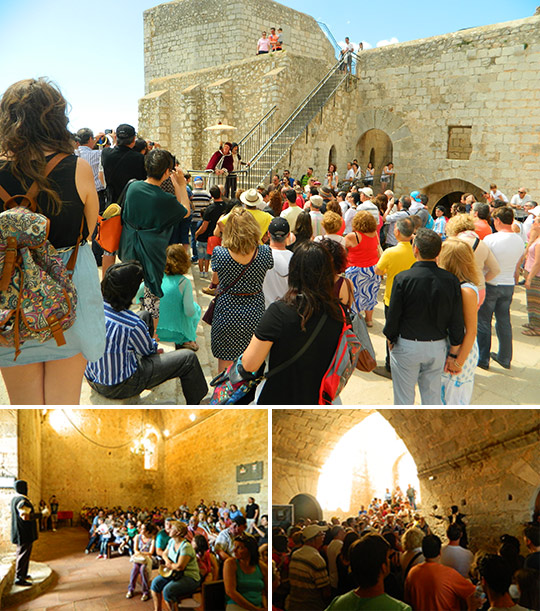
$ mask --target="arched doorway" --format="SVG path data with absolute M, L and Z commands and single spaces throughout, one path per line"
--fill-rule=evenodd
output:
M 332 145 L 329 152 L 328 161 L 328 165 L 333 164 L 337 166 L 337 154 L 335 145 Z
M 319 503 L 315 497 L 309 494 L 301 493 L 292 498 L 289 503 L 294 506 L 294 514 L 295 520 L 302 518 L 307 518 L 318 521 L 323 518 L 323 512 Z
M 378 129 L 370 129 L 360 136 L 356 146 L 356 155 L 363 172 L 370 161 L 373 165 L 375 171 L 375 175 L 379 175 L 386 164 L 393 160 L 393 146 L 392 141 L 386 132 Z
M 387 419 L 381 413 L 376 412 L 369 415 L 343 435 L 322 467 L 318 483 L 317 498 L 326 514 L 337 515 L 354 515 L 361 506 L 367 507 L 373 497 L 383 498 L 386 487 L 394 490 L 399 486 L 403 492 L 410 483 L 418 492 L 420 487 L 415 463 L 406 446 Z
M 439 181 L 431 184 L 421 189 L 421 192 L 425 193 L 429 198 L 428 205 L 429 210 L 433 212 L 434 207 L 439 204 L 444 205 L 449 214 L 451 204 L 455 202 L 459 202 L 462 194 L 467 193 L 472 193 L 475 197 L 477 201 L 484 201 L 482 197 L 483 190 L 472 183 L 462 179 L 456 178 Z
M 534 522 L 535 518 L 538 522 L 538 518 L 540 515 L 540 488 L 537 492 L 536 497 L 534 503 L 533 517 L 532 518 Z

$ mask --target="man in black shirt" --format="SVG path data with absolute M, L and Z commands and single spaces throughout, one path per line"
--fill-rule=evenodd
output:
M 417 261 L 410 269 L 397 274 L 394 281 L 384 332 L 389 343 L 395 405 L 414 405 L 415 386 L 418 381 L 422 404 L 441 405 L 441 376 L 447 359 L 456 354 L 464 336 L 464 323 L 460 285 L 458 279 L 451 273 L 438 267 L 436 261 L 442 246 L 441 238 L 432 230 L 419 228 L 412 248 Z M 447 337 L 450 342 L 450 351 L 447 358 Z
M 114 148 L 104 149 L 102 155 L 102 162 L 107 189 L 107 203 L 112 203 L 117 201 L 128 181 L 132 179 L 145 180 L 147 175 L 144 165 L 145 156 L 134 150 L 136 135 L 134 127 L 127 124 L 120 124 L 116 131 L 117 142 Z
M 216 226 L 219 219 L 225 212 L 226 207 L 225 203 L 222 199 L 221 192 L 218 186 L 215 185 L 210 188 L 210 194 L 213 198 L 213 202 L 205 210 L 202 215 L 202 222 L 195 234 L 197 241 L 197 247 L 199 262 L 199 268 L 201 271 L 201 277 L 207 277 L 210 263 L 211 255 L 207 253 L 207 246 L 208 238 L 213 235 Z
M 136 139 L 136 132 L 133 126 L 126 124 L 120 124 L 116 131 L 116 146 L 112 148 L 104 148 L 102 154 L 102 163 L 106 185 L 106 204 L 117 203 L 124 188 L 130 179 L 145 180 L 147 176 L 144 164 L 145 156 L 133 149 Z M 105 251 L 102 258 L 102 272 L 103 276 L 108 268 L 115 263 L 117 253 L 109 253 Z
M 15 481 L 14 487 L 18 495 L 12 498 L 11 507 L 12 520 L 11 529 L 11 542 L 17 545 L 15 584 L 22 586 L 29 586 L 33 585 L 28 581 L 28 571 L 33 542 L 38 539 L 37 520 L 41 517 L 41 513 L 36 513 L 33 506 L 28 497 L 28 486 L 26 481 L 22 480 Z
M 260 508 L 258 504 L 255 503 L 255 499 L 252 497 L 248 497 L 248 503 L 245 509 L 245 515 L 247 523 L 247 532 L 251 534 L 253 530 L 253 525 L 256 525 L 258 521 Z

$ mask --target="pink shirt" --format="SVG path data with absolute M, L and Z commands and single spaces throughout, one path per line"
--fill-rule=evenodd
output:
M 259 51 L 269 51 L 270 49 L 270 40 L 267 38 L 260 38 L 258 42 L 257 49 Z
M 538 247 L 540 244 L 540 239 L 537 239 L 530 245 L 526 261 L 524 266 L 527 271 L 530 272 L 537 256 L 540 256 L 540 250 Z M 540 278 L 540 271 L 535 275 Z

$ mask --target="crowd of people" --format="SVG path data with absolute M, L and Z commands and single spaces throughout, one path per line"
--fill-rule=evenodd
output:
M 155 610 L 160 611 L 164 602 L 167 609 L 175 610 L 179 601 L 200 590 L 201 585 L 223 579 L 228 611 L 242 609 L 262 611 L 267 608 L 268 516 L 260 514 L 260 508 L 253 497 L 249 497 L 244 507 L 224 501 L 218 504 L 214 501 L 206 504 L 203 498 L 191 511 L 186 501 L 173 511 L 165 507 L 143 508 L 135 506 L 120 508 L 83 507 L 80 514 L 81 524 L 89 529 L 89 540 L 85 550 L 86 554 L 98 553 L 97 559 L 108 559 L 113 552 L 129 557 L 132 567 L 126 598 L 134 598 L 140 581 L 142 602 L 152 598 Z M 154 569 L 159 572 L 152 577 Z
M 14 362 L 14 348 L 2 345 L 0 355 L 3 376 L 12 403 L 78 403 L 83 374 L 94 391 L 113 399 L 128 398 L 172 378 L 179 378 L 188 404 L 199 404 L 209 390 L 197 356 L 197 327 L 202 313 L 187 276 L 191 263 L 197 264 L 200 278 L 211 282 L 202 292 L 215 296 L 212 312 L 204 314 L 211 324 L 211 348 L 219 371 L 232 367 L 248 381 L 279 367 L 279 374 L 259 385 L 249 400 L 264 404 L 317 404 L 323 378 L 335 354 L 344 323 L 359 315 L 371 328 L 383 277 L 386 281 L 384 293 L 386 360 L 375 372 L 392 379 L 395 404 L 414 404 L 417 383 L 423 404 L 467 404 L 471 401 L 476 365 L 487 370 L 493 361 L 509 370 L 512 359 L 511 301 L 523 262 L 529 319 L 522 333 L 531 337 L 540 335 L 540 255 L 537 247 L 540 234 L 539 207 L 521 187 L 509 203 L 494 183 L 485 194 L 486 202 L 476 202 L 473 194 L 466 194 L 448 210 L 440 204 L 431 215 L 427 196 L 417 190 L 399 197 L 390 189 L 375 194 L 371 163 L 362 173 L 355 159 L 341 181 L 335 164 L 330 164 L 325 181 L 317 181 L 312 168 L 296 180 L 288 169 L 273 176 L 270 183 L 243 191 L 236 189 L 236 173 L 243 163 L 237 143 L 224 142 L 211 158 L 207 170 L 217 181 L 207 192 L 204 177 L 182 171 L 175 157 L 156 143 L 139 139 L 133 126 L 123 123 L 112 133 L 95 135 L 89 128 L 81 128 L 75 137 L 67 131 L 66 103 L 57 88 L 44 79 L 22 81 L 7 89 L 0 104 L 0 146 L 5 157 L 0 170 L 0 183 L 10 195 L 26 192 L 33 179 L 38 187 L 37 205 L 50 221 L 49 239 L 65 263 L 78 253 L 72 278 L 78 296 L 75 323 L 64 334 L 64 342 L 24 341 Z M 121 201 L 122 230 L 117 251 L 103 251 L 92 237 L 98 211 L 104 217 Z M 394 164 L 387 162 L 380 177 L 381 190 L 392 182 Z M 291 361 L 318 334 L 317 349 Z M 13 124 L 9 118 L 14 111 L 28 118 L 28 126 Z M 495 315 L 498 350 L 491 352 L 491 323 Z M 174 343 L 175 350 L 162 352 L 158 340 Z M 141 310 L 135 313 L 132 303 L 138 294 Z M 32 147 L 28 148 L 26 127 L 32 130 Z M 102 283 L 98 286 L 98 264 L 102 265 Z
M 404 494 L 397 490 L 391 495 L 387 489 L 386 500 L 374 498 L 366 510 L 362 506 L 357 515 L 343 520 L 333 517 L 329 522 L 300 519 L 291 525 L 273 526 L 272 535 L 273 602 L 275 609 L 291 611 L 318 610 L 444 611 L 453 609 L 486 610 L 512 609 L 516 611 L 540 609 L 539 583 L 540 523 L 537 516 L 522 528 L 522 541 L 508 533 L 495 538 L 489 549 L 485 549 L 468 540 L 466 518 L 455 505 L 450 508 L 448 516 L 430 516 L 446 534 L 445 543 L 433 533 L 421 510 L 415 510 Z

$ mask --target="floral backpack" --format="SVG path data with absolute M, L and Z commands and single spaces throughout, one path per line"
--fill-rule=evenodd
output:
M 74 324 L 77 299 L 76 290 L 71 278 L 82 236 L 82 223 L 79 238 L 67 266 L 48 239 L 50 220 L 37 212 L 36 198 L 39 192 L 38 185 L 34 182 L 26 194 L 10 196 L 0 185 L 0 199 L 4 201 L 4 211 L 0 213 L 0 345 L 15 347 L 15 361 L 20 353 L 20 345 L 30 338 L 42 342 L 54 338 L 58 346 L 65 344 L 64 332 Z M 58 154 L 49 161 L 45 169 L 46 177 L 66 155 Z

